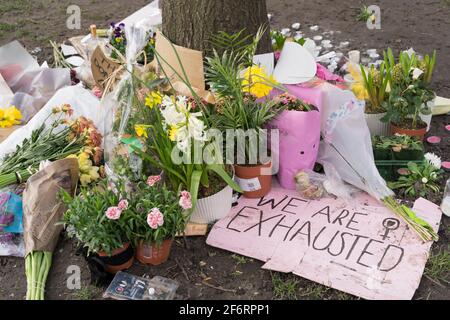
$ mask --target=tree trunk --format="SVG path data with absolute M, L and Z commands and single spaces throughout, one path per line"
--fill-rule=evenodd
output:
M 239 31 L 245 29 L 243 33 L 248 34 L 255 35 L 259 27 L 263 25 L 267 26 L 267 30 L 260 42 L 257 53 L 263 53 L 272 52 L 267 13 L 266 0 L 162 0 L 161 6 L 163 23 L 162 28 L 163 34 L 175 44 L 192 49 L 209 52 L 211 48 L 209 41 L 210 37 L 220 31 L 224 31 L 231 34 Z

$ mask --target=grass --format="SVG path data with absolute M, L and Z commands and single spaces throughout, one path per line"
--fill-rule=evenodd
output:
M 231 258 L 235 260 L 237 264 L 237 265 L 246 264 L 248 262 L 252 262 L 253 260 L 254 259 L 247 258 L 243 256 L 235 254 L 231 255 Z
M 285 279 L 284 280 L 280 273 L 275 272 L 271 272 L 272 281 L 273 289 L 273 295 L 275 299 L 284 300 L 297 300 L 298 285 L 299 281 L 293 277 Z
M 76 300 L 92 300 L 96 297 L 99 292 L 99 289 L 93 286 L 89 286 L 91 285 L 87 286 L 86 286 L 79 290 L 76 290 L 73 294 L 73 298 Z
M 0 32 L 8 32 L 15 31 L 17 29 L 17 25 L 13 24 L 4 23 L 0 23 Z
M 372 15 L 372 13 L 368 8 L 368 7 L 364 5 L 363 7 L 359 9 L 359 13 L 357 17 L 357 19 L 358 21 L 367 22 Z
M 328 287 L 323 285 L 311 282 L 311 284 L 307 286 L 303 289 L 301 291 L 301 296 L 313 300 L 328 300 L 330 296 L 330 292 L 331 288 Z
M 2 3 L 0 7 L 0 14 L 5 14 L 3 13 L 22 11 L 28 8 L 29 4 L 30 1 L 26 0 L 2 0 Z
M 428 260 L 427 264 L 425 268 L 425 275 L 439 283 L 444 282 L 450 285 L 450 252 L 442 248 L 437 252 L 435 253 L 432 251 Z

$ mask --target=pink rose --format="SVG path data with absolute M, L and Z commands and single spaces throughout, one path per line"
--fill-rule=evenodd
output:
M 108 219 L 113 220 L 118 220 L 120 218 L 122 211 L 117 207 L 109 207 L 106 212 L 106 215 Z
M 128 201 L 125 199 L 122 200 L 121 199 L 118 205 L 118 208 L 122 211 L 128 209 L 128 205 L 129 205 Z
M 182 191 L 181 194 L 180 201 L 179 199 L 179 204 L 184 210 L 191 209 L 192 207 L 192 202 L 190 193 L 187 191 Z
M 163 215 L 158 208 L 153 208 L 148 214 L 147 218 L 147 222 L 151 229 L 156 229 L 164 224 L 164 219 Z
M 152 187 L 158 182 L 161 180 L 161 176 L 159 175 L 155 176 L 152 176 L 148 177 L 147 182 L 147 186 L 148 184 L 151 188 Z

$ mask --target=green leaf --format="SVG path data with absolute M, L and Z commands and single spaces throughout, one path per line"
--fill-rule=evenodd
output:
M 191 198 L 192 202 L 194 208 L 195 206 L 198 198 L 198 194 L 200 183 L 201 177 L 203 172 L 199 170 L 194 170 L 191 177 L 190 185 L 190 189 L 189 191 L 191 195 Z

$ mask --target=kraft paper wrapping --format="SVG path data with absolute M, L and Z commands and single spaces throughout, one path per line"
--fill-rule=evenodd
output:
M 209 103 L 214 103 L 215 100 L 213 95 L 209 91 L 205 90 L 205 81 L 203 63 L 203 52 L 183 47 L 173 44 L 158 30 L 157 33 L 155 47 L 158 56 L 159 62 L 157 70 L 161 76 L 167 76 L 173 87 L 179 94 L 187 96 L 192 96 L 192 94 L 185 82 L 188 82 L 191 86 L 196 94 Z
M 62 159 L 54 162 L 28 179 L 23 195 L 23 217 L 25 252 L 25 256 L 34 251 L 40 251 L 53 252 L 56 246 L 60 233 L 63 229 L 63 225 L 59 223 L 66 209 L 59 196 L 61 189 L 65 189 L 69 193 L 74 194 L 78 180 L 79 171 L 77 159 Z

